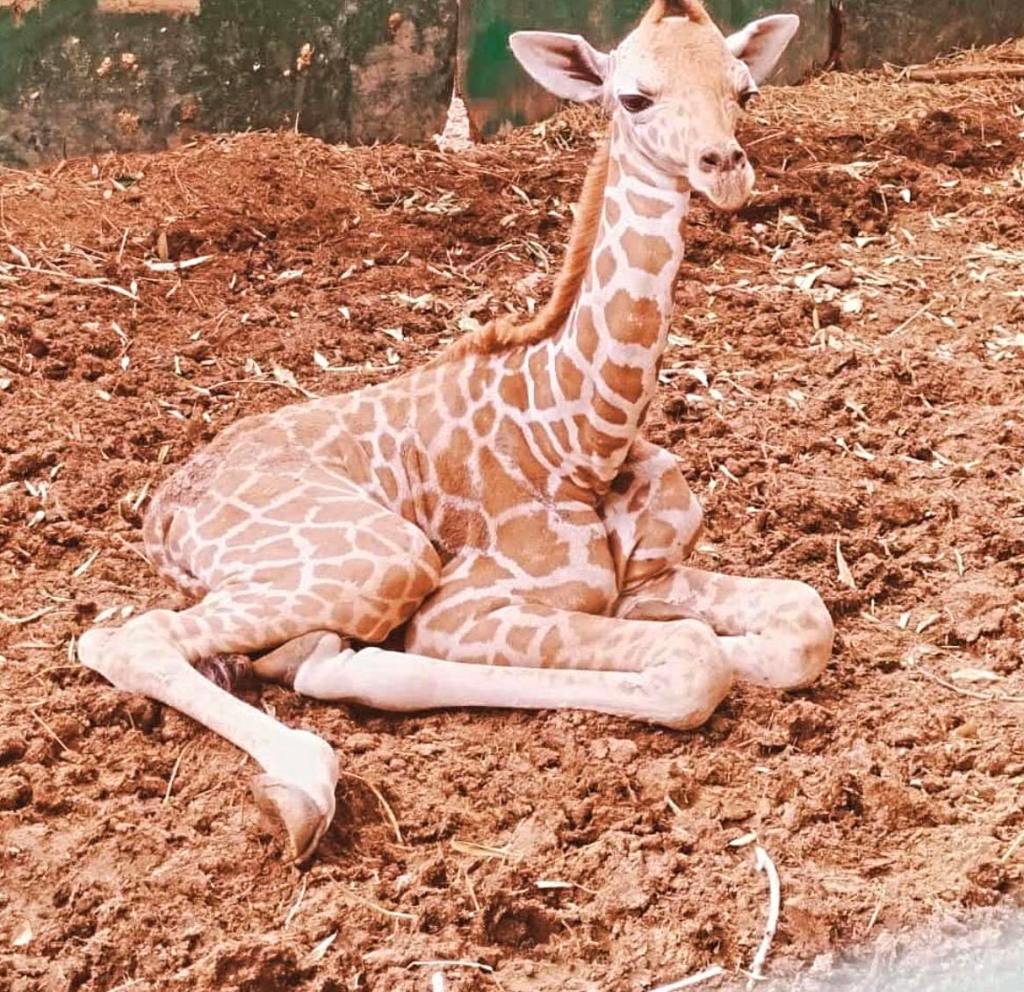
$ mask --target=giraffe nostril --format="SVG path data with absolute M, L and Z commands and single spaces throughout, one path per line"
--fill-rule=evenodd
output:
M 717 150 L 711 149 L 707 149 L 700 155 L 699 162 L 700 166 L 703 171 L 710 172 L 720 170 L 724 163 L 723 157 Z

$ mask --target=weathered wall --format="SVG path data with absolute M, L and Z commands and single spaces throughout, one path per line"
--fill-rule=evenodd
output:
M 584 33 L 598 45 L 611 46 L 641 14 L 646 0 L 0 0 L 0 161 L 27 164 L 101 150 L 162 147 L 198 131 L 294 127 L 332 141 L 426 141 L 442 128 L 458 57 L 462 90 L 477 129 L 490 134 L 503 124 L 536 120 L 552 111 L 556 103 L 529 80 L 512 59 L 506 40 L 514 29 L 543 28 Z M 956 46 L 990 42 L 1024 32 L 1024 0 L 845 0 L 847 22 L 845 64 L 850 67 L 890 62 L 924 61 Z M 800 14 L 803 25 L 776 79 L 793 81 L 824 62 L 829 52 L 829 0 L 706 0 L 721 25 L 732 29 L 761 14 L 789 9 Z
M 47 0 L 26 10 L 24 0 L 0 10 L 0 159 L 22 164 L 112 148 L 160 147 L 198 130 L 296 127 L 331 141 L 423 141 L 442 128 L 454 78 L 458 0 L 178 0 Z
M 1011 37 L 1024 35 L 1024 0 L 846 0 L 848 27 L 847 59 L 851 66 L 874 66 L 884 62 L 904 64 L 928 61 L 936 55 L 956 49 L 999 42 Z

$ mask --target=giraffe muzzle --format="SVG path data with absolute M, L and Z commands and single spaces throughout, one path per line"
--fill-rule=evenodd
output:
M 698 159 L 698 166 L 700 171 L 710 176 L 727 174 L 740 169 L 747 163 L 746 154 L 736 141 L 732 141 L 705 147 L 700 153 Z
M 739 210 L 748 200 L 754 186 L 754 173 L 745 152 L 734 138 L 726 141 L 704 147 L 694 157 L 696 163 L 689 169 L 691 187 L 706 196 L 716 208 L 729 212 Z

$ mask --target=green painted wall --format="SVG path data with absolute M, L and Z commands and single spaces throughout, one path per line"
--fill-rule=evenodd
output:
M 582 34 L 598 47 L 609 49 L 634 25 L 648 5 L 648 0 L 463 0 L 460 36 L 461 77 L 463 94 L 475 125 L 485 134 L 494 132 L 503 123 L 519 124 L 542 118 L 553 111 L 558 103 L 534 84 L 516 64 L 508 48 L 507 38 L 513 31 L 525 29 L 555 30 Z M 779 78 L 793 80 L 808 71 L 818 52 L 828 50 L 828 0 L 707 0 L 706 5 L 723 29 L 734 29 L 765 13 L 794 12 L 802 17 L 802 29 L 789 51 Z

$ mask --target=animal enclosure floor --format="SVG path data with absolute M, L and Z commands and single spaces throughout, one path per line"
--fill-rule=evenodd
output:
M 115 691 L 73 661 L 80 632 L 153 607 L 182 605 L 137 552 L 148 494 L 193 450 L 239 416 L 401 375 L 479 320 L 544 299 L 600 121 L 578 110 L 457 157 L 406 148 L 339 149 L 293 135 L 216 136 L 158 154 L 70 161 L 40 172 L 0 172 L 0 987 L 16 992 L 195 989 L 423 992 L 443 959 L 449 991 L 637 992 L 719 963 L 727 972 L 712 989 L 742 978 L 763 935 L 768 890 L 750 847 L 729 843 L 753 832 L 780 870 L 783 911 L 766 972 L 783 977 L 810 963 L 823 971 L 853 944 L 895 948 L 909 928 L 984 906 L 1024 902 L 1024 108 L 1024 82 L 907 83 L 889 75 L 828 76 L 803 87 L 767 92 L 742 129 L 758 171 L 759 193 L 737 217 L 721 218 L 695 202 L 662 388 L 645 433 L 678 454 L 707 514 L 697 562 L 723 571 L 802 578 L 820 589 L 838 624 L 834 663 L 813 689 L 787 695 L 739 685 L 703 730 L 681 734 L 583 713 L 445 712 L 399 717 L 306 701 L 273 686 L 244 689 L 249 702 L 327 737 L 342 758 L 338 817 L 309 868 L 287 866 L 261 828 L 238 751 L 174 712 Z

